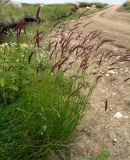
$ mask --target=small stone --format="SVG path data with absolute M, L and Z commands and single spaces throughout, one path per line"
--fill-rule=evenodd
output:
M 125 120 L 126 119 L 130 118 L 128 116 L 124 116 Z
M 111 70 L 107 72 L 109 73 L 107 74 L 113 75 L 116 73 L 112 70 Z
M 129 73 L 129 70 L 126 66 L 125 71 L 125 73 Z
M 123 118 L 123 114 L 120 112 L 118 112 L 113 116 L 118 119 Z
M 110 74 L 106 74 L 106 77 L 110 76 L 108 75 Z
M 116 144 L 117 141 L 118 140 L 114 138 L 113 140 Z
M 112 93 L 113 96 L 117 95 L 115 94 L 117 93 Z
M 105 90 L 102 90 L 102 93 L 105 93 Z
M 128 133 L 126 132 L 123 133 L 126 135 L 128 135 Z
M 103 128 L 107 129 L 109 126 L 107 125 Z
M 114 147 L 117 142 L 117 139 L 113 138 L 115 139 L 112 139 L 112 143 Z
M 121 64 L 125 64 L 125 62 L 120 62 Z

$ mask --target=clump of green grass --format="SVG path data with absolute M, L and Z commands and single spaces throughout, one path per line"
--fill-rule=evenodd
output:
M 103 150 L 102 150 L 98 157 L 99 160 L 108 160 L 109 156 L 110 158 L 111 152 L 109 150 L 105 149 Z
M 108 160 L 109 156 L 110 158 L 111 152 L 109 150 L 103 149 L 105 150 L 102 150 L 96 158 L 92 157 L 86 158 L 88 157 L 84 158 L 86 157 L 80 159 L 83 160 Z
M 70 80 L 64 79 L 62 73 L 56 73 L 52 75 L 50 72 L 44 72 L 44 75 L 37 75 L 35 83 L 30 84 L 30 86 L 25 88 L 23 93 L 17 101 L 5 108 L 1 108 L 0 111 L 1 116 L 0 121 L 0 143 L 0 158 L 13 160 L 14 159 L 22 160 L 29 159 L 47 159 L 51 153 L 55 153 L 68 145 L 73 142 L 75 136 L 72 134 L 74 130 L 82 116 L 85 108 L 85 105 L 89 98 L 82 96 L 77 85 Z

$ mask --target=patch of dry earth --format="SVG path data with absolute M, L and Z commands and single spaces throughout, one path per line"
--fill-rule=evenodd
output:
M 101 79 L 92 96 L 90 106 L 87 110 L 83 119 L 80 125 L 77 129 L 77 131 L 79 134 L 80 143 L 77 144 L 72 150 L 75 156 L 74 155 L 73 159 L 81 159 L 77 157 L 97 154 L 104 148 L 110 149 L 112 153 L 109 160 L 130 160 L 130 81 L 123 83 L 124 79 L 130 76 L 130 62 L 126 63 L 122 63 L 115 66 L 120 69 L 110 71 Z M 93 30 L 98 30 L 103 32 L 103 37 L 111 38 L 115 40 L 114 44 L 106 47 L 109 49 L 113 49 L 117 51 L 117 53 L 123 50 L 130 48 L 130 23 L 128 20 L 128 16 L 130 19 L 130 14 L 126 14 L 126 17 L 123 19 L 125 15 L 124 13 L 117 13 L 116 10 L 118 6 L 113 7 L 103 11 L 90 18 L 82 18 L 79 20 L 82 26 L 89 21 L 93 21 L 87 29 L 80 27 L 79 31 L 82 31 L 84 34 Z M 105 111 L 105 105 L 107 99 L 108 105 L 107 111 Z M 92 68 L 91 74 L 95 74 L 96 69 Z M 70 25 L 77 23 L 74 20 Z M 120 23 L 121 24 L 119 29 L 118 27 Z M 120 27 L 125 26 L 124 28 Z

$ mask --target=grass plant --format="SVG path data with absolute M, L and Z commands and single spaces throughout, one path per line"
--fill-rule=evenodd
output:
M 92 157 L 86 158 L 88 157 L 84 158 L 86 157 L 80 159 L 83 160 L 108 160 L 111 154 L 109 150 L 103 149 L 96 158 Z

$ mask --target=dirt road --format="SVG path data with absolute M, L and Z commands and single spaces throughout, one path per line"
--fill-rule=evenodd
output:
M 92 22 L 93 21 L 95 28 L 100 30 L 105 33 L 108 37 L 111 37 L 116 40 L 115 43 L 122 46 L 129 48 L 130 48 L 130 13 L 119 12 L 117 11 L 120 6 L 119 5 L 115 5 L 105 10 L 95 14 L 95 15 L 91 17 Z
M 119 70 L 112 70 L 105 74 L 105 75 L 100 82 L 96 88 L 92 96 L 90 106 L 87 110 L 83 119 L 78 129 L 77 130 L 80 134 L 80 143 L 75 148 L 76 158 L 73 159 L 80 160 L 76 157 L 99 154 L 98 153 L 104 148 L 108 148 L 111 152 L 111 156 L 109 160 L 130 160 L 130 81 L 125 84 L 124 85 L 123 81 L 125 77 L 130 77 L 130 62 L 127 63 L 123 63 L 117 66 Z M 122 52 L 130 49 L 130 13 L 118 12 L 119 4 L 97 13 L 89 18 L 83 17 L 78 21 L 82 24 L 79 28 L 79 32 L 83 32 L 84 36 L 87 32 L 89 33 L 94 30 L 98 30 L 102 32 L 102 36 L 108 38 L 106 39 L 111 39 L 115 40 L 113 45 L 108 46 L 107 45 L 108 49 L 112 49 L 118 53 L 121 51 Z M 104 109 L 106 100 L 107 100 L 108 104 L 108 109 L 105 113 Z M 86 28 L 82 27 L 88 22 L 93 22 Z M 93 72 L 95 75 L 95 70 L 96 69 L 92 68 Z M 77 22 L 73 21 L 72 25 Z

